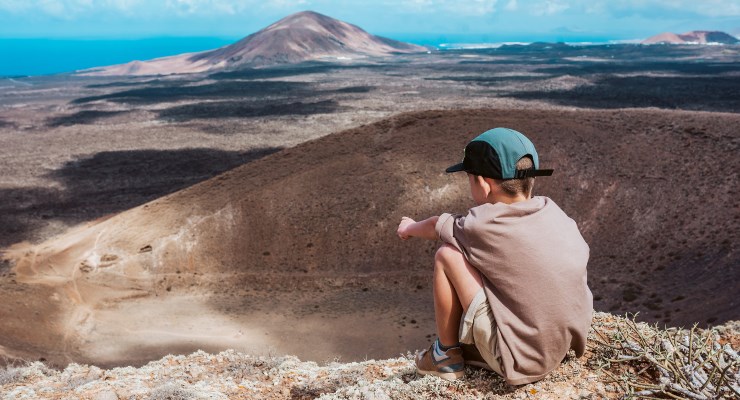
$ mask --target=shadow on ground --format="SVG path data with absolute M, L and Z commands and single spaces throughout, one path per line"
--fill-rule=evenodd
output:
M 230 80 L 234 79 L 247 80 L 268 79 L 319 73 L 329 73 L 342 70 L 371 69 L 377 69 L 388 68 L 388 65 L 372 64 L 363 64 L 341 65 L 327 63 L 311 62 L 301 64 L 283 65 L 267 68 L 244 68 L 239 70 L 219 72 L 208 75 L 208 79 L 221 80 Z M 86 88 L 109 88 L 122 87 L 153 86 L 168 87 L 196 83 L 202 80 L 200 79 L 195 80 L 182 78 L 168 79 L 158 79 L 126 81 L 118 81 L 87 85 Z
M 50 173 L 49 177 L 60 183 L 64 189 L 40 188 L 36 187 L 0 189 L 0 247 L 24 240 L 38 241 L 41 230 L 48 225 L 49 220 L 61 221 L 64 226 L 91 220 L 131 208 L 207 179 L 225 171 L 280 150 L 280 147 L 268 147 L 243 152 L 225 151 L 209 149 L 149 150 L 102 152 L 89 157 L 70 162 Z
M 740 72 L 740 65 L 728 62 L 722 63 L 696 62 L 638 62 L 616 63 L 592 62 L 590 63 L 578 62 L 568 65 L 560 65 L 538 69 L 537 72 L 558 75 L 570 75 L 579 76 L 585 74 L 621 74 L 648 73 L 652 74 L 661 73 L 669 73 L 693 75 L 701 75 L 716 76 L 727 73 L 735 73 Z M 692 80 L 697 78 L 691 77 Z
M 313 62 L 306 62 L 306 63 L 273 67 L 269 68 L 245 68 L 233 71 L 220 72 L 209 75 L 210 79 L 267 79 L 318 73 L 329 73 L 342 70 L 373 69 L 380 69 L 389 68 L 389 65 L 373 64 L 359 64 L 343 65 L 327 63 Z
M 130 111 L 110 111 L 88 110 L 84 110 L 68 115 L 63 115 L 51 118 L 47 120 L 47 126 L 51 127 L 70 126 L 80 124 L 90 124 L 106 118 L 113 117 L 127 113 Z
M 191 86 L 184 85 L 188 81 L 176 81 L 168 85 L 135 89 L 95 96 L 83 97 L 72 101 L 72 103 L 81 104 L 101 100 L 106 100 L 119 103 L 136 104 L 152 104 L 164 102 L 173 102 L 183 100 L 214 98 L 255 97 L 274 95 L 310 96 L 311 88 L 310 83 L 300 82 L 266 81 L 230 81 Z
M 684 60 L 688 63 L 698 60 L 699 64 L 708 58 L 703 56 L 706 50 L 703 46 L 695 46 L 691 45 L 683 46 L 672 45 L 662 46 L 648 46 L 628 44 L 616 44 L 585 46 L 573 46 L 562 43 L 550 43 L 538 42 L 527 45 L 506 45 L 496 48 L 475 50 L 476 54 L 492 56 L 504 56 L 512 58 L 516 61 L 528 64 L 537 64 L 545 62 L 559 62 L 566 58 L 580 58 L 587 62 L 589 58 L 614 59 L 614 61 L 637 60 L 635 64 L 648 64 L 652 62 L 656 64 L 674 64 L 674 62 L 656 61 L 651 60 L 668 57 Z M 486 61 L 476 60 L 464 60 L 460 63 L 469 64 L 475 64 L 486 63 Z M 466 54 L 471 50 L 455 50 L 448 53 Z M 608 65 L 602 61 L 600 66 Z
M 695 77 L 688 79 L 681 77 L 665 77 L 643 76 L 620 77 L 610 76 L 596 80 L 593 85 L 578 86 L 570 90 L 511 92 L 505 96 L 523 100 L 544 100 L 563 105 L 590 108 L 656 107 L 661 108 L 703 111 L 740 112 L 740 99 L 737 95 L 740 91 L 740 80 L 735 77 Z
M 237 101 L 205 102 L 172 107 L 161 111 L 159 117 L 166 120 L 175 121 L 186 121 L 194 119 L 233 118 L 245 118 L 274 116 L 297 115 L 328 114 L 339 111 L 342 107 L 334 99 L 314 102 L 269 103 L 267 104 L 263 101 Z
M 444 76 L 432 78 L 424 78 L 425 80 L 438 81 L 448 81 L 475 84 L 481 86 L 493 86 L 516 82 L 530 82 L 541 81 L 552 78 L 550 76 L 534 75 L 512 76 L 503 76 L 490 75 L 486 76 Z
M 187 83 L 198 82 L 192 80 L 180 78 L 174 79 L 160 79 L 138 80 L 135 79 L 127 81 L 118 81 L 95 84 L 91 84 L 84 86 L 87 88 L 100 88 L 123 87 L 146 86 L 169 86 L 174 84 L 172 83 L 177 83 L 182 84 Z

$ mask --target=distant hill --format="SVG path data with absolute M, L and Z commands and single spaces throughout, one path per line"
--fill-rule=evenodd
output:
M 666 32 L 656 35 L 642 41 L 642 44 L 708 44 L 712 43 L 727 44 L 736 44 L 740 42 L 736 37 L 721 31 L 693 31 L 680 34 Z
M 393 54 L 423 52 L 427 50 L 423 47 L 373 35 L 354 25 L 311 11 L 304 11 L 289 16 L 231 45 L 208 51 L 184 54 L 147 61 L 134 61 L 129 63 L 81 71 L 84 75 L 143 75 L 189 73 L 238 68 L 245 65 L 249 67 L 291 63 L 320 59 L 351 59 L 372 56 L 389 56 Z

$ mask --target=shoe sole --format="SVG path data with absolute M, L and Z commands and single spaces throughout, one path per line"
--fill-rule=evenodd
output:
M 463 377 L 464 375 L 464 370 L 459 371 L 455 372 L 448 372 L 428 371 L 424 371 L 417 369 L 417 373 L 421 375 L 430 375 L 439 377 L 448 381 L 453 381 Z
M 483 369 L 490 371 L 494 371 L 493 370 L 487 363 L 478 361 L 472 361 L 466 360 L 464 365 L 467 365 Z

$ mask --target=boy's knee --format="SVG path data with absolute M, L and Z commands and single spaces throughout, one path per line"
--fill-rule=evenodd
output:
M 462 253 L 458 249 L 453 246 L 446 243 L 439 247 L 435 254 L 435 262 L 448 262 L 455 259 L 462 257 Z

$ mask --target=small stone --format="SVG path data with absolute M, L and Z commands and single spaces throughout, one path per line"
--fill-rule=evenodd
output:
M 93 400 L 118 400 L 119 398 L 115 391 L 111 389 L 104 389 L 103 391 L 99 392 L 92 397 Z
M 119 257 L 117 255 L 111 254 L 106 254 L 102 256 L 100 260 L 102 262 L 112 262 L 118 260 Z

